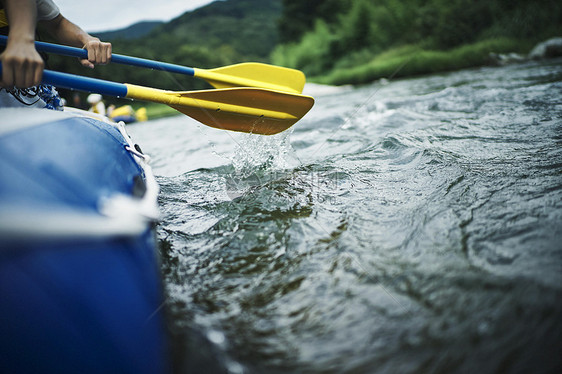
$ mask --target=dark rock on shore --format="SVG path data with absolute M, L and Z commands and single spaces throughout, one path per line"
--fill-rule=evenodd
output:
M 556 37 L 550 39 L 535 46 L 528 56 L 529 59 L 539 59 L 552 58 L 562 56 L 562 37 Z

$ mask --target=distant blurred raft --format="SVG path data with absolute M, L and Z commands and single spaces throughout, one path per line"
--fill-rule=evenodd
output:
M 57 112 L 44 109 L 0 108 L 0 373 L 162 373 L 170 371 L 162 291 L 154 233 L 150 227 L 158 217 L 157 197 L 158 187 L 145 156 L 127 135 L 124 126 L 86 112 Z
M 107 116 L 111 119 L 116 122 L 120 122 L 121 121 L 127 124 L 136 122 L 140 122 L 147 121 L 147 111 L 145 107 L 142 107 L 135 111 L 130 105 L 125 105 L 115 108 L 109 107 L 107 112 Z

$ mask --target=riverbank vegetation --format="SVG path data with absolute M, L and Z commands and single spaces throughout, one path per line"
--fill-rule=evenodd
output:
M 367 83 L 379 78 L 394 76 L 407 76 L 459 69 L 488 64 L 490 53 L 504 53 L 508 52 L 527 53 L 534 44 L 549 37 L 562 34 L 562 4 L 556 1 L 494 0 L 485 1 L 453 0 L 331 0 L 303 2 L 296 0 L 283 0 L 284 10 L 280 23 L 281 41 L 272 54 L 273 63 L 303 70 L 308 75 L 310 80 L 326 84 Z

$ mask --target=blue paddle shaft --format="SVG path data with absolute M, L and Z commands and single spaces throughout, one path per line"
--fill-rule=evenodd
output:
M 128 89 L 125 84 L 108 81 L 53 71 L 44 70 L 43 73 L 42 83 L 53 85 L 60 88 L 72 89 L 87 92 L 93 92 L 105 95 L 123 98 L 127 96 Z M 0 62 L 0 78 L 2 75 L 2 65 Z
M 44 83 L 53 85 L 59 88 L 73 89 L 81 91 L 99 93 L 99 94 L 123 98 L 127 96 L 128 87 L 124 84 L 92 78 L 64 73 L 54 71 L 44 70 L 42 81 Z
M 157 70 L 194 76 L 195 70 L 189 67 L 139 58 L 115 54 L 111 54 L 111 61 L 114 63 L 153 69 Z M 68 46 L 41 42 L 35 42 L 35 46 L 37 51 L 62 55 L 86 59 L 88 58 L 88 54 L 87 50 Z M 0 45 L 6 45 L 8 39 L 6 36 L 0 35 Z

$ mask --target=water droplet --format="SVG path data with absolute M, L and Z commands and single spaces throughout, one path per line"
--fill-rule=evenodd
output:
M 220 332 L 215 330 L 212 330 L 207 333 L 207 338 L 213 343 L 217 345 L 222 345 L 225 341 L 226 340 L 224 334 Z

